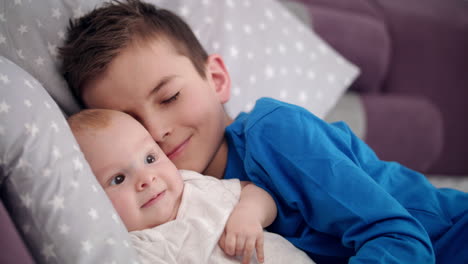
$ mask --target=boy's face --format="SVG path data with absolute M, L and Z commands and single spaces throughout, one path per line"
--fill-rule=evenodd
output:
M 143 127 L 135 120 L 128 116 L 121 114 L 112 119 L 109 127 L 96 129 L 95 133 L 77 136 L 82 150 L 94 173 L 129 231 L 140 230 L 153 227 L 175 219 L 179 206 L 183 189 L 183 180 L 175 166 L 166 156 Z
M 225 166 L 227 154 L 224 138 L 224 129 L 230 120 L 224 112 L 223 105 L 229 98 L 230 80 L 221 58 L 215 55 L 210 56 L 207 63 L 205 80 L 200 76 L 189 59 L 177 53 L 167 40 L 138 42 L 127 47 L 115 58 L 101 77 L 88 83 L 84 88 L 83 99 L 89 108 L 103 108 L 120 110 L 130 114 L 143 124 L 168 157 L 172 160 L 179 169 L 186 169 L 207 173 L 213 167 Z

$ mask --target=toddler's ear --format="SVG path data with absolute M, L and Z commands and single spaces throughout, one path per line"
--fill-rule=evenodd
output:
M 229 100 L 230 96 L 231 80 L 227 69 L 221 56 L 217 54 L 213 54 L 208 57 L 206 71 L 206 77 L 213 86 L 215 90 L 218 95 L 218 97 L 223 104 Z

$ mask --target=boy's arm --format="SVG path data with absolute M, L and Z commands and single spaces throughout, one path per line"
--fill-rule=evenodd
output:
M 248 124 L 249 145 L 244 147 L 250 151 L 244 156 L 243 164 L 255 164 L 248 168 L 248 175 L 252 175 L 274 191 L 277 201 L 284 199 L 285 203 L 278 203 L 279 216 L 288 216 L 275 220 L 272 229 L 281 234 L 300 234 L 293 240 L 296 246 L 309 247 L 305 250 L 319 249 L 337 256 L 355 253 L 348 263 L 435 263 L 431 240 L 422 223 L 410 214 L 400 201 L 406 201 L 407 205 L 411 204 L 419 207 L 424 196 L 418 192 L 426 189 L 417 178 L 424 176 L 413 173 L 407 174 L 407 169 L 397 164 L 380 161 L 373 151 L 343 124 L 329 125 L 303 109 L 295 108 L 278 107 L 253 125 Z M 306 221 L 308 225 L 285 225 L 293 219 L 299 221 Z M 311 245 L 305 241 L 317 241 L 323 239 L 323 244 Z M 331 236 L 316 236 L 317 232 Z M 426 214 L 425 210 L 418 213 Z M 338 239 L 332 242 L 332 237 Z
M 276 217 L 277 211 L 276 205 L 272 197 L 264 190 L 249 182 L 241 182 L 242 189 L 239 202 L 236 206 L 228 219 L 224 232 L 219 241 L 220 247 L 224 250 L 226 254 L 233 256 L 243 256 L 243 263 L 249 263 L 253 254 L 253 250 L 256 249 L 258 262 L 263 263 L 264 258 L 263 247 L 263 228 L 271 224 Z

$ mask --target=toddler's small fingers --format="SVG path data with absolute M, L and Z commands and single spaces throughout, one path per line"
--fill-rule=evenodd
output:
M 236 256 L 242 256 L 244 252 L 245 244 L 245 237 L 241 236 L 237 236 L 236 245 Z
M 225 253 L 231 256 L 233 256 L 235 255 L 236 247 L 236 240 L 234 236 L 232 235 L 227 234 L 226 236 L 225 243 Z
M 220 238 L 218 242 L 218 244 L 223 251 L 225 251 L 225 241 L 226 237 L 225 233 L 223 233 Z
M 255 248 L 255 239 L 249 239 L 246 243 L 243 255 L 243 259 L 242 264 L 249 264 L 253 254 L 253 252 Z
M 256 247 L 257 259 L 259 263 L 264 263 L 264 241 L 263 234 L 257 239 L 256 243 Z

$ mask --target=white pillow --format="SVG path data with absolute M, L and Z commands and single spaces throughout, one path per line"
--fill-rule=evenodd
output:
M 343 58 L 309 28 L 301 22 L 277 1 L 269 0 L 183 1 L 160 0 L 160 3 L 181 14 L 188 22 L 209 53 L 220 53 L 224 58 L 232 79 L 231 98 L 226 107 L 229 114 L 234 117 L 241 111 L 249 111 L 259 97 L 270 97 L 303 106 L 316 115 L 323 118 L 334 105 L 358 74 L 358 69 Z M 186 3 L 181 7 L 180 2 Z
M 267 96 L 303 106 L 320 117 L 324 117 L 358 73 L 357 68 L 348 62 L 295 17 L 280 4 L 273 0 L 155 0 L 149 1 L 179 14 L 186 19 L 209 53 L 220 53 L 224 57 L 233 81 L 231 101 L 226 105 L 227 112 L 234 117 L 241 111 L 249 110 L 258 98 Z M 18 1 L 6 1 L 0 8 L 0 53 L 24 69 L 39 80 L 66 113 L 75 113 L 79 108 L 57 70 L 57 47 L 61 45 L 65 34 L 68 18 L 80 16 L 100 4 L 100 0 L 76 1 L 57 0 L 53 1 Z

